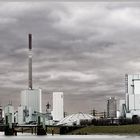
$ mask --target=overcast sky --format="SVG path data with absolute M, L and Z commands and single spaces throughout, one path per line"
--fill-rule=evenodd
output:
M 28 88 L 28 33 L 33 33 L 33 87 L 38 88 L 39 87 L 43 89 L 43 108 L 48 100 L 52 100 L 50 94 L 54 91 L 64 91 L 64 97 L 65 111 L 70 112 L 79 112 L 77 111 L 89 112 L 93 107 L 100 111 L 106 109 L 106 101 L 109 96 L 115 96 L 119 99 L 125 97 L 124 89 L 124 77 L 125 73 L 131 74 L 134 73 L 140 73 L 140 4 L 121 4 L 89 3 L 83 3 L 77 2 L 69 3 L 67 2 L 51 3 L 37 2 L 39 3 L 28 2 L 26 3 L 22 2 L 18 3 L 14 2 L 0 3 L 1 7 L 0 8 L 0 104 L 4 106 L 11 100 L 16 108 L 20 103 L 20 91 Z

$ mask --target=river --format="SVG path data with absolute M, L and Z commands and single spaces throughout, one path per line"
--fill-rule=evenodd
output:
M 53 136 L 50 134 L 45 135 L 47 136 L 39 136 L 33 135 L 29 133 L 17 133 L 17 136 L 5 136 L 3 132 L 0 132 L 0 140 L 3 139 L 27 139 L 25 138 L 30 139 L 40 139 L 41 137 L 41 140 L 45 139 L 46 140 L 53 139 L 57 139 L 61 140 L 62 138 L 62 140 L 66 139 L 66 140 L 70 139 L 74 139 L 78 140 L 83 139 L 83 140 L 86 139 L 84 140 L 91 139 L 103 139 L 105 140 L 108 139 L 106 140 L 111 139 L 122 139 L 127 140 L 129 139 L 136 140 L 140 139 L 140 136 L 134 135 L 103 135 L 105 134 L 101 135 L 53 135 Z

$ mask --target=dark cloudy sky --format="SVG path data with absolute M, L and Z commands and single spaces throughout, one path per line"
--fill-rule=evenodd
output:
M 136 3 L 107 3 L 99 2 L 101 3 L 60 2 L 56 3 L 48 2 L 18 2 L 20 3 L 12 2 L 1 2 L 0 5 L 0 104 L 4 106 L 11 100 L 16 108 L 20 103 L 20 91 L 28 88 L 28 64 L 28 57 L 27 59 L 28 51 L 28 42 L 27 37 L 28 33 L 33 33 L 33 81 L 34 79 L 33 87 L 38 88 L 39 87 L 43 89 L 43 104 L 44 108 L 48 100 L 51 100 L 51 93 L 54 91 L 63 91 L 64 95 L 65 111 L 70 112 L 79 112 L 77 111 L 89 112 L 93 107 L 98 110 L 102 110 L 106 109 L 106 99 L 110 96 L 115 96 L 119 99 L 125 97 L 124 88 L 124 77 L 125 73 L 140 73 L 140 4 Z

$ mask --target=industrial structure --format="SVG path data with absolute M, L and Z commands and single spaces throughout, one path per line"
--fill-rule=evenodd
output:
M 3 110 L 1 105 L 0 107 L 0 121 L 2 121 L 3 117 Z
M 22 124 L 26 123 L 35 122 L 37 121 L 37 117 L 35 113 L 36 112 L 40 112 L 41 114 L 42 110 L 42 93 L 41 89 L 33 89 L 32 82 L 33 84 L 32 79 L 32 34 L 29 34 L 28 38 L 29 40 L 29 47 L 28 62 L 29 66 L 28 64 L 28 89 L 21 91 L 21 104 L 18 108 L 18 124 Z
M 11 124 L 15 123 L 14 122 L 14 106 L 13 108 L 12 104 L 8 104 L 8 105 L 4 107 L 4 113 L 5 123 L 9 122 Z
M 115 97 L 110 97 L 107 101 L 107 118 L 116 118 L 117 116 L 117 102 Z
M 4 128 L 5 135 L 16 135 L 16 132 L 20 130 L 15 128 L 19 128 L 23 129 L 23 127 L 32 128 L 32 134 L 35 127 L 35 133 L 37 133 L 37 135 L 46 135 L 46 129 L 48 126 L 52 127 L 57 126 L 55 127 L 65 126 L 73 126 L 78 125 L 77 129 L 81 124 L 83 125 L 87 125 L 90 121 L 90 124 L 93 118 L 94 118 L 92 115 L 81 113 L 74 114 L 67 116 L 64 119 L 64 97 L 63 92 L 53 92 L 53 109 L 51 110 L 49 102 L 47 103 L 46 108 L 46 112 L 42 113 L 42 90 L 40 89 L 35 89 L 33 88 L 32 75 L 32 34 L 29 34 L 28 37 L 29 44 L 28 49 L 29 49 L 28 54 L 28 89 L 22 90 L 20 96 L 21 101 L 17 111 L 14 110 L 14 108 L 11 103 L 10 103 L 4 107 L 4 114 L 1 106 L 0 109 L 0 121 L 3 120 L 3 113 L 4 115 L 4 120 L 1 127 Z M 65 129 L 66 131 L 65 127 L 62 128 Z
M 53 110 L 52 113 L 54 122 L 55 121 L 59 121 L 63 119 L 64 117 L 64 112 L 63 97 L 63 92 L 53 92 Z
M 118 118 L 121 117 L 125 117 L 126 116 L 126 112 L 123 110 L 126 110 L 126 106 L 124 98 L 123 100 L 122 98 L 119 102 L 119 107 L 118 114 Z
M 61 120 L 61 121 L 57 123 L 57 125 L 70 126 L 79 125 L 83 122 L 85 121 L 87 124 L 87 122 L 91 122 L 94 117 L 92 115 L 83 113 L 81 112 L 78 113 L 69 115 Z
M 96 118 L 100 119 L 101 118 L 106 118 L 108 116 L 106 114 L 108 113 L 104 111 L 105 112 L 100 112 L 94 109 L 92 110 L 90 111 L 92 111 L 91 114 L 93 116 Z
M 126 74 L 125 77 L 125 100 L 121 100 L 120 103 L 120 117 L 128 118 L 133 120 L 134 119 L 140 117 L 140 74 L 136 74 L 130 75 Z

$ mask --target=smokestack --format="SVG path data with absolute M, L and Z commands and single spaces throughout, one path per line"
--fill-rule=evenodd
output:
M 32 34 L 29 34 L 29 50 L 32 50 Z
M 28 74 L 30 75 L 28 75 L 29 77 L 28 81 L 29 79 L 28 83 L 29 82 L 28 84 L 28 88 L 31 89 L 32 89 L 32 34 L 30 34 L 28 35 L 29 43 L 29 52 L 28 59 L 29 67 L 28 65 L 29 72 Z

